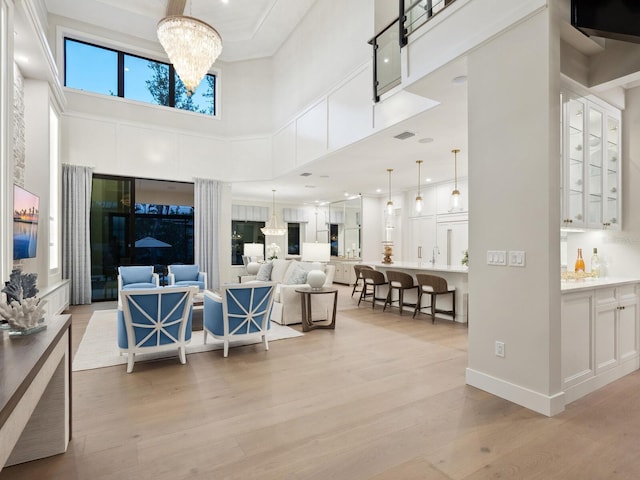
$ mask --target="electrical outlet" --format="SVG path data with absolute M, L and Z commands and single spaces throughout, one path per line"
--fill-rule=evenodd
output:
M 496 356 L 504 358 L 505 356 L 505 346 L 504 342 L 499 341 L 495 341 L 495 354 Z

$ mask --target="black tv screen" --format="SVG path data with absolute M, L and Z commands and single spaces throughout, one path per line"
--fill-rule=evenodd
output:
M 571 0 L 571 24 L 586 34 L 630 42 L 640 43 L 640 0 Z
M 16 260 L 26 258 L 31 258 L 36 257 L 39 213 L 39 197 L 17 185 L 14 185 L 14 200 L 13 204 L 14 208 L 13 223 L 13 259 Z

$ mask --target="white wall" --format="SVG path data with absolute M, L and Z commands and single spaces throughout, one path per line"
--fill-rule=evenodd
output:
M 294 31 L 273 57 L 273 125 L 278 129 L 286 124 L 298 113 L 317 101 L 321 96 L 352 73 L 356 67 L 370 60 L 373 52 L 367 42 L 373 35 L 374 17 L 374 6 L 370 0 L 324 0 L 316 2 Z
M 557 157 L 560 150 L 559 103 L 559 25 L 553 9 L 545 9 L 475 50 L 468 56 L 469 140 L 469 199 L 469 258 L 473 267 L 469 272 L 469 353 L 467 382 L 542 413 L 553 414 L 565 406 L 555 397 L 560 391 L 560 325 L 559 232 L 560 210 L 559 205 L 560 173 Z M 526 268 L 488 266 L 484 260 L 488 250 L 522 250 L 526 252 Z M 505 359 L 494 355 L 495 341 L 505 342 Z

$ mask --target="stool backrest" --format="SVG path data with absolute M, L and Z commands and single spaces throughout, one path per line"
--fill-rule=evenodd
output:
M 448 293 L 448 285 L 446 280 L 442 277 L 437 276 L 428 274 L 417 274 L 416 277 L 418 284 L 423 291 L 431 291 L 434 293 Z
M 387 270 L 387 278 L 391 286 L 398 288 L 410 288 L 415 286 L 413 278 L 410 274 L 401 271 Z
M 362 278 L 361 271 L 366 269 L 369 270 L 373 270 L 373 267 L 366 265 L 356 264 L 355 266 L 354 264 L 354 269 L 356 276 L 356 278 Z
M 382 285 L 387 283 L 384 275 L 382 272 L 372 269 L 361 269 L 361 273 L 362 277 L 366 283 L 376 285 Z

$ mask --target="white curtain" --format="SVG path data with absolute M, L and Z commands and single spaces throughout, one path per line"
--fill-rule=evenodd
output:
M 219 226 L 221 195 L 221 183 L 215 180 L 195 178 L 194 193 L 194 252 L 195 262 L 199 265 L 201 270 L 207 273 L 207 279 L 208 289 L 218 290 L 220 283 L 219 265 L 220 266 L 219 251 L 220 239 Z
M 91 262 L 90 239 L 90 212 L 92 181 L 92 168 L 82 166 L 62 164 L 62 277 L 70 280 L 70 303 L 74 305 L 91 304 Z

